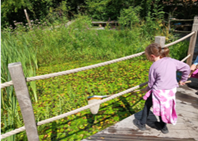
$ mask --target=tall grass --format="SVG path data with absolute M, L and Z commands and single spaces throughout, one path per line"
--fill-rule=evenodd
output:
M 54 64 L 68 62 L 73 60 L 77 60 L 100 59 L 111 59 L 128 55 L 138 52 L 144 49 L 144 47 L 148 45 L 151 41 L 144 38 L 138 38 L 143 36 L 139 27 L 131 29 L 120 30 L 118 26 L 116 30 L 107 29 L 105 30 L 92 30 L 91 22 L 90 18 L 86 17 L 79 17 L 67 28 L 63 25 L 57 28 L 49 29 L 42 30 L 41 27 L 36 27 L 33 31 L 29 32 L 24 32 L 22 36 L 26 37 L 22 40 L 17 36 L 15 36 L 15 40 L 20 40 L 22 43 L 24 39 L 29 44 L 28 48 L 33 48 L 33 49 L 37 48 L 37 53 L 38 65 L 44 65 L 48 66 L 50 64 Z
M 35 50 L 30 47 L 29 44 L 26 39 L 24 35 L 17 36 L 13 35 L 12 36 L 10 32 L 4 32 L 3 31 L 2 36 L 1 47 L 2 45 L 1 52 L 1 83 L 8 82 L 6 81 L 11 81 L 11 79 L 8 68 L 8 64 L 10 63 L 17 62 L 21 62 L 25 76 L 35 76 L 36 74 L 36 69 L 38 68 L 37 63 L 36 53 Z M 1 115 L 4 115 L 4 119 L 2 127 L 2 132 L 5 132 L 10 131 L 16 128 L 17 127 L 23 126 L 23 123 L 19 115 L 17 106 L 18 104 L 14 91 L 13 86 L 12 86 L 2 89 L 1 90 Z M 36 82 L 32 82 L 28 84 L 30 93 L 32 98 L 34 97 L 34 100 L 37 101 L 36 86 Z M 15 135 L 10 137 L 9 136 L 8 140 L 12 141 L 15 139 Z

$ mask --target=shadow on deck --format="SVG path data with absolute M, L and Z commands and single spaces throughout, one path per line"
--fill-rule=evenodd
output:
M 81 140 L 84 141 L 127 141 L 132 140 L 137 141 L 141 140 L 142 141 L 192 141 L 198 141 L 198 95 L 197 90 L 195 87 L 194 89 L 189 87 L 185 85 L 186 86 L 181 86 L 177 89 L 176 98 L 176 109 L 178 117 L 177 125 L 173 125 L 169 124 L 167 126 L 169 130 L 169 134 L 164 134 L 155 127 L 154 122 L 158 121 L 158 117 L 156 117 L 150 110 L 149 116 L 147 122 L 146 131 L 141 131 L 136 128 L 133 124 L 133 119 L 140 119 L 142 111 L 141 111 L 130 116 L 112 126 L 109 127 L 104 130 L 97 133 L 92 136 L 91 136 L 86 139 Z

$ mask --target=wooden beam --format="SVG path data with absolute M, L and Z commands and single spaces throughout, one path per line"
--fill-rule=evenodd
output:
M 28 139 L 28 141 L 39 141 L 39 138 L 36 123 L 35 119 L 32 105 L 28 90 L 25 78 L 23 71 L 22 66 L 20 62 L 16 63 L 12 63 L 8 65 L 8 68 L 13 82 L 16 95 L 17 99 L 19 103 L 23 118 L 23 119 L 25 126 L 26 132 Z
M 173 30 L 173 32 L 182 33 L 191 33 L 191 31 L 183 31 L 177 30 Z
M 107 22 L 101 21 L 92 21 L 92 24 L 100 24 L 113 23 L 118 23 L 118 21 L 111 21 Z
M 198 16 L 195 16 L 194 19 L 192 30 L 192 31 L 196 31 L 194 32 L 196 33 L 191 36 L 188 50 L 188 54 L 190 54 L 192 55 L 188 58 L 187 63 L 190 67 L 192 65 L 192 61 L 194 53 L 195 46 L 197 37 L 198 27 Z
M 193 21 L 193 19 L 182 19 L 170 18 L 171 21 Z
M 155 43 L 157 43 L 163 48 L 165 44 L 165 36 L 155 36 Z
M 30 20 L 29 19 L 28 13 L 27 12 L 25 8 L 24 11 L 24 12 L 29 25 L 30 29 L 32 29 Z

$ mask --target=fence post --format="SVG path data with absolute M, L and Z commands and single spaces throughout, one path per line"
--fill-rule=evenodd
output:
M 165 36 L 155 36 L 155 43 L 157 43 L 163 48 L 165 44 Z
M 39 141 L 39 138 L 36 123 L 33 111 L 33 109 L 31 101 L 28 90 L 25 78 L 23 71 L 22 66 L 20 62 L 16 62 L 18 63 L 12 63 L 8 65 L 8 67 L 12 80 L 17 98 L 18 101 L 20 106 L 23 118 L 23 119 L 25 126 L 26 132 L 28 139 L 28 141 Z
M 30 29 L 32 29 L 30 20 L 29 19 L 28 13 L 27 12 L 25 8 L 24 11 L 24 12 L 29 25 Z
M 198 16 L 196 16 L 195 15 L 194 20 L 192 28 L 192 31 L 196 31 L 194 32 L 196 33 L 191 36 L 188 50 L 188 54 L 192 54 L 191 55 L 187 60 L 187 64 L 190 66 L 191 66 L 194 53 L 195 46 L 197 37 L 198 25 Z

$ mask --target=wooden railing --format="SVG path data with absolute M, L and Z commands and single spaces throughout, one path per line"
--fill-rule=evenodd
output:
M 194 20 L 192 19 L 179 19 L 173 18 L 169 18 L 168 23 L 168 27 L 170 32 L 171 31 L 179 33 L 189 33 L 192 31 L 187 31 L 177 30 L 173 29 L 175 30 L 171 30 L 171 21 L 178 21 L 182 22 L 180 21 L 185 22 L 190 22 Z M 176 27 L 192 27 L 192 25 L 190 24 L 186 24 L 182 25 L 176 25 Z

